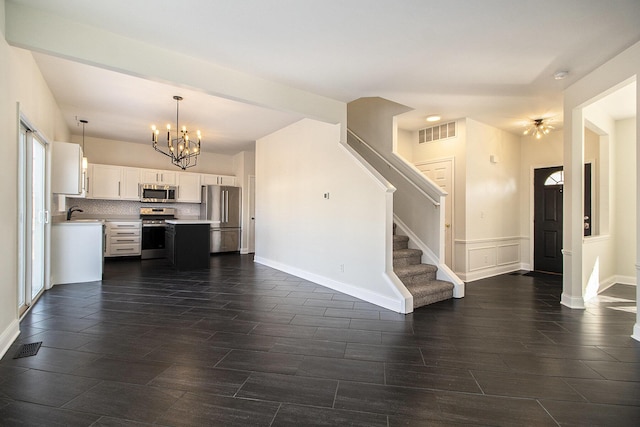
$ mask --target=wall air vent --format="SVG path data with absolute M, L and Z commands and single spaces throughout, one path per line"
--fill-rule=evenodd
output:
M 444 139 L 451 138 L 456 136 L 456 121 L 451 122 L 426 128 L 419 130 L 419 143 L 433 142 Z

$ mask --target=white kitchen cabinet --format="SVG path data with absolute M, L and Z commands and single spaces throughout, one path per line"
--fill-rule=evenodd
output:
M 146 184 L 152 184 L 175 185 L 176 183 L 176 173 L 174 172 L 162 170 L 140 169 L 140 177 L 141 183 Z
M 177 202 L 183 202 L 200 203 L 201 199 L 201 193 L 200 174 L 192 173 L 179 172 L 176 174 L 178 191 Z
M 107 165 L 93 164 L 89 166 L 89 197 L 95 199 L 121 199 L 122 182 L 122 167 Z
M 81 146 L 77 144 L 55 141 L 52 146 L 51 192 L 55 194 L 61 194 L 78 196 L 83 194 L 84 186 L 84 179 L 82 165 L 83 152 Z
M 88 185 L 87 198 L 98 199 L 123 200 L 139 200 L 140 169 L 136 168 L 125 167 L 110 165 L 90 164 L 88 170 Z
M 136 168 L 128 167 L 123 167 L 121 177 L 122 181 L 121 188 L 121 200 L 140 200 L 140 195 L 139 184 L 141 183 L 140 176 L 140 169 Z
M 107 221 L 106 226 L 106 236 L 105 257 L 137 256 L 141 256 L 141 221 Z
M 201 174 L 201 185 L 217 185 L 236 186 L 236 177 L 234 176 L 219 175 L 209 174 Z
M 223 175 L 219 176 L 219 185 L 232 186 L 236 186 L 236 177 L 232 176 L 221 176 Z
M 101 280 L 103 271 L 103 222 L 97 220 L 84 222 L 67 221 L 53 224 L 51 228 L 51 284 L 61 284 L 87 282 Z

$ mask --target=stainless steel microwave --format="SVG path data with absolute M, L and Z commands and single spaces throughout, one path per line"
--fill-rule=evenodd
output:
M 178 191 L 176 186 L 152 184 L 140 184 L 140 202 L 159 203 L 175 202 L 176 200 Z

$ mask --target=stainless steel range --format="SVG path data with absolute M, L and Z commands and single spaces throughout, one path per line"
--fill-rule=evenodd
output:
M 141 259 L 165 258 L 165 220 L 175 218 L 175 208 L 144 207 L 140 209 L 140 217 L 142 221 Z

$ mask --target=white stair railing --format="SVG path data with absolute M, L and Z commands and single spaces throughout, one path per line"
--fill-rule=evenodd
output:
M 397 189 L 394 195 L 393 204 L 394 216 L 401 230 L 410 237 L 411 242 L 419 249 L 423 250 L 423 261 L 438 266 L 438 279 L 450 281 L 454 284 L 454 297 L 459 298 L 464 296 L 464 283 L 444 262 L 445 229 L 444 202 L 447 192 L 443 190 L 415 168 L 394 154 L 389 152 L 389 159 L 380 153 L 350 129 L 347 129 L 347 143 L 364 159 L 368 162 Z

